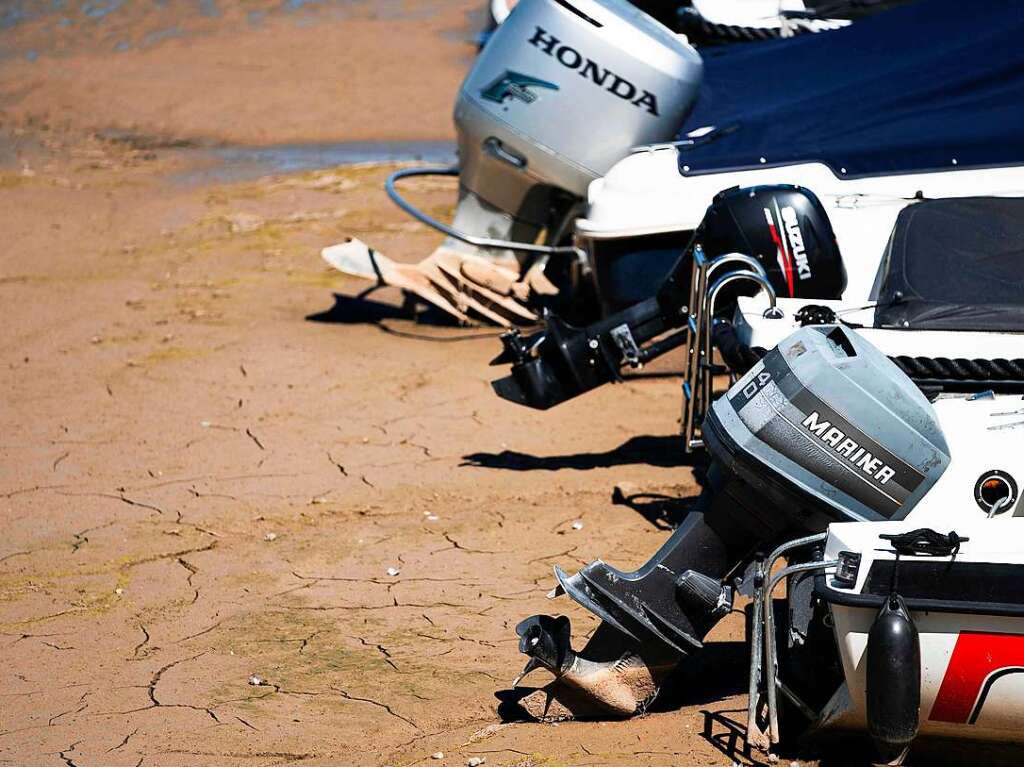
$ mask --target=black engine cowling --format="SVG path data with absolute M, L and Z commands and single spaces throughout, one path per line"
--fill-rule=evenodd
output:
M 846 285 L 846 272 L 827 213 L 816 196 L 802 186 L 774 185 L 745 188 L 734 187 L 717 194 L 706 213 L 699 234 L 705 253 L 710 256 L 734 252 L 753 256 L 761 263 L 778 295 L 784 297 L 839 299 Z

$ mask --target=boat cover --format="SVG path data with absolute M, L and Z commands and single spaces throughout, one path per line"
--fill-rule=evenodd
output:
M 692 131 L 711 126 L 715 129 L 679 152 L 680 171 L 685 175 L 817 161 L 827 164 L 840 178 L 970 167 L 990 167 L 1024 163 L 1024 3 L 1008 0 L 920 0 L 830 33 L 703 50 L 705 77 L 698 103 L 679 134 L 683 139 Z
M 918 330 L 959 330 L 1024 332 L 1024 198 L 971 197 L 925 201 L 908 206 L 898 216 L 883 263 L 883 272 L 874 324 L 878 327 Z

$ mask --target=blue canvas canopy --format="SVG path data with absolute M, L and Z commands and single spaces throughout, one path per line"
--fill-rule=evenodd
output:
M 680 151 L 680 171 L 685 175 L 816 161 L 827 164 L 840 178 L 1024 163 L 1024 4 L 1015 0 L 922 0 L 860 21 L 842 30 L 758 44 L 709 50 L 705 54 L 705 79 L 696 107 L 680 131 L 681 139 L 695 129 L 713 126 L 715 130 Z

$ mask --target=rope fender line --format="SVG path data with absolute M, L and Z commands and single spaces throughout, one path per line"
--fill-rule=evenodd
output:
M 953 358 L 897 355 L 888 357 L 909 377 L 916 380 L 941 379 L 964 381 L 1024 382 L 1024 359 L 987 358 Z M 733 327 L 723 324 L 716 327 L 716 343 L 730 369 L 740 375 L 744 374 L 765 356 L 767 350 L 762 347 L 749 347 L 739 341 Z

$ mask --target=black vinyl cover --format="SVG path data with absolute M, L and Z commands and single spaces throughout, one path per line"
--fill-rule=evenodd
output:
M 875 317 L 875 327 L 920 330 L 1024 332 L 1024 199 L 973 197 L 925 201 L 908 206 L 899 215 L 888 247 Z

